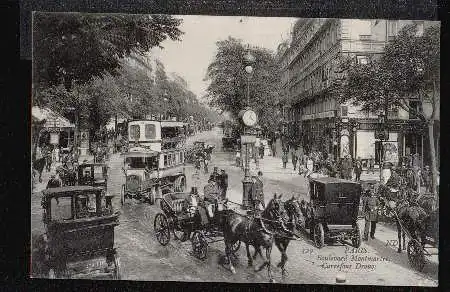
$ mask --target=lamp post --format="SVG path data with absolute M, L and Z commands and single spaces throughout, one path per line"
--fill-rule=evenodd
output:
M 385 131 L 385 115 L 384 113 L 380 113 L 378 116 L 378 120 L 380 135 L 379 133 L 380 145 L 380 151 L 381 149 L 380 158 L 380 167 L 379 165 L 380 171 L 380 182 L 384 181 L 383 180 L 383 176 L 382 173 L 384 161 L 384 148 L 383 143 Z
M 246 104 L 246 110 L 241 111 L 240 115 L 244 123 L 244 134 L 241 139 L 241 140 L 245 146 L 245 152 L 244 175 L 244 179 L 242 180 L 243 186 L 243 206 L 247 208 L 250 204 L 250 202 L 252 187 L 253 183 L 250 174 L 250 169 L 249 165 L 250 161 L 249 156 L 249 145 L 250 141 L 245 141 L 244 137 L 251 137 L 249 136 L 245 136 L 246 134 L 250 134 L 249 131 L 251 127 L 255 125 L 256 121 L 256 114 L 250 110 L 250 85 L 251 75 L 253 71 L 252 65 L 255 61 L 255 58 L 250 52 L 248 48 L 247 53 L 244 57 L 245 70 L 247 74 L 247 81 Z

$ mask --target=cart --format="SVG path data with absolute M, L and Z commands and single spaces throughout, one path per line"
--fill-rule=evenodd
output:
M 323 247 L 326 240 L 335 240 L 344 241 L 350 239 L 352 244 L 355 248 L 359 248 L 361 244 L 361 233 L 357 223 L 361 192 L 361 184 L 350 181 L 336 178 L 326 177 L 310 179 L 309 184 L 309 192 L 311 205 L 311 209 L 307 218 L 305 228 L 309 230 L 312 238 L 317 248 Z
M 43 220 L 46 231 L 42 238 L 40 247 L 44 254 L 49 278 L 81 278 L 120 279 L 120 264 L 114 244 L 114 228 L 119 225 L 119 212 L 114 212 L 112 208 L 112 196 L 106 195 L 101 187 L 83 186 L 72 186 L 44 190 L 41 204 L 43 208 Z
M 200 215 L 198 211 L 192 216 L 187 210 L 185 202 L 190 193 L 175 192 L 163 195 L 160 205 L 161 211 L 156 216 L 154 222 L 154 227 L 156 238 L 161 245 L 166 246 L 170 241 L 171 233 L 175 239 L 184 242 L 190 239 L 192 244 L 192 251 L 194 256 L 201 260 L 206 259 L 209 244 L 215 243 L 223 240 L 223 233 L 217 224 L 211 223 L 207 226 L 202 225 Z M 222 215 L 220 210 L 227 208 L 222 204 L 217 204 L 215 217 L 212 222 L 216 221 L 217 217 Z M 241 244 L 239 240 L 233 247 L 233 252 L 239 250 Z

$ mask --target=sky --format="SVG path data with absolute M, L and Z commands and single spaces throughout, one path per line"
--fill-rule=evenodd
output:
M 222 40 L 226 39 L 230 36 L 243 40 L 243 43 L 266 48 L 275 51 L 280 42 L 289 38 L 289 33 L 296 20 L 295 18 L 267 17 L 213 16 L 173 16 L 184 20 L 179 29 L 185 33 L 182 36 L 182 41 L 173 41 L 169 39 L 160 44 L 165 48 L 163 49 L 155 48 L 151 51 L 151 55 L 159 59 L 164 65 L 167 73 L 176 73 L 187 81 L 190 90 L 196 94 L 200 98 L 206 94 L 206 90 L 209 82 L 204 80 L 207 68 L 212 61 L 216 53 L 216 42 Z

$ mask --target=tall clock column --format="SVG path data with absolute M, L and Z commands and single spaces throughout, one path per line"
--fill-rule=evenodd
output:
M 257 120 L 257 116 L 255 112 L 249 108 L 248 108 L 238 113 L 244 125 L 244 132 L 241 137 L 241 141 L 245 149 L 244 173 L 244 177 L 242 181 L 243 185 L 243 198 L 242 205 L 246 208 L 251 206 L 252 192 L 253 182 L 251 178 L 249 165 L 250 163 L 249 150 L 249 146 L 256 142 L 256 136 L 252 134 L 252 129 L 256 124 Z

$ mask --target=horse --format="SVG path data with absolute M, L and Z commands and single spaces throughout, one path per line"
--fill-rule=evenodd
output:
M 378 190 L 379 196 L 381 200 L 381 206 L 388 211 L 388 213 L 395 213 L 395 221 L 397 226 L 398 240 L 398 253 L 402 253 L 402 240 L 403 242 L 403 249 L 406 249 L 406 235 L 402 226 L 407 230 L 408 230 L 413 239 L 419 240 L 425 234 L 426 226 L 426 220 L 428 215 L 424 208 L 418 204 L 416 200 L 413 199 L 413 194 L 411 189 L 406 189 L 402 188 L 400 191 L 394 192 L 384 186 L 380 186 Z
M 286 211 L 286 216 L 281 216 L 286 218 L 286 223 L 284 226 L 282 223 L 282 228 L 277 230 L 274 235 L 275 243 L 277 247 L 281 254 L 281 261 L 277 265 L 280 269 L 281 267 L 283 279 L 287 273 L 285 266 L 288 259 L 286 251 L 290 242 L 295 235 L 295 231 L 298 230 L 298 226 L 305 227 L 305 223 L 304 216 L 302 213 L 300 204 L 298 200 L 294 195 L 291 198 L 283 203 L 284 210 Z
M 38 171 L 37 172 L 39 176 L 39 182 L 42 182 L 42 173 L 46 165 L 46 159 L 45 157 L 41 157 L 43 158 L 36 159 L 33 164 L 33 170 Z M 33 171 L 33 175 L 35 175 L 35 172 Z
M 266 266 L 270 282 L 274 282 L 271 271 L 271 253 L 274 241 L 274 225 L 280 225 L 281 217 L 284 211 L 280 198 L 275 194 L 262 213 L 258 216 L 243 216 L 231 210 L 225 210 L 222 219 L 223 232 L 225 245 L 225 252 L 230 271 L 234 274 L 236 272 L 231 260 L 232 250 L 232 246 L 239 240 L 245 243 L 246 247 L 248 262 L 249 267 L 253 266 L 253 257 L 251 257 L 249 247 L 251 245 L 255 247 L 255 257 L 258 252 L 263 258 L 264 262 L 259 268 L 255 267 L 255 271 L 260 271 Z M 266 251 L 266 258 L 262 254 L 261 247 L 264 247 Z

